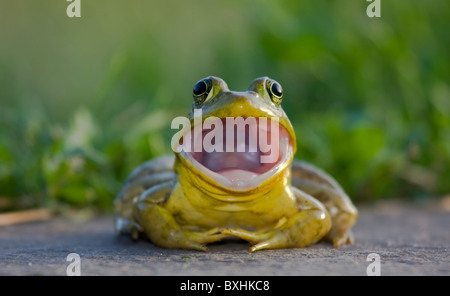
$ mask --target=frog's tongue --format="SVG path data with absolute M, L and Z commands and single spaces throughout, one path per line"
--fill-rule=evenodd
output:
M 227 127 L 225 119 L 216 119 L 214 129 L 192 129 L 191 135 L 193 136 L 192 146 L 202 147 L 201 152 L 195 152 L 189 153 L 205 173 L 232 188 L 237 189 L 242 189 L 256 187 L 266 178 L 257 178 L 260 176 L 269 172 L 286 159 L 290 145 L 288 132 L 276 122 L 271 122 L 269 119 L 266 124 L 260 124 L 260 120 L 256 120 L 257 129 L 242 125 L 233 126 L 234 131 Z M 210 142 L 216 149 L 205 148 Z M 222 128 L 222 132 L 214 131 L 217 128 Z

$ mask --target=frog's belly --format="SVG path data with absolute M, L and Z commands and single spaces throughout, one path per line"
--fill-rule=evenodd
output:
M 180 226 L 193 227 L 198 227 L 206 229 L 217 227 L 223 227 L 242 228 L 250 230 L 253 230 L 269 228 L 273 228 L 281 217 L 276 217 L 265 215 L 259 215 L 246 210 L 238 212 L 211 211 L 190 213 L 181 213 L 175 217 Z
M 269 194 L 265 194 L 258 198 L 243 202 L 226 202 L 212 198 L 198 195 L 196 197 L 194 189 L 190 193 L 190 198 L 186 198 L 180 186 L 176 186 L 172 194 L 165 207 L 174 217 L 179 225 L 183 227 L 187 227 L 208 229 L 216 227 L 225 227 L 242 228 L 250 230 L 260 230 L 272 228 L 279 224 L 280 219 L 288 218 L 296 214 L 298 210 L 296 201 L 289 190 L 280 183 L 278 187 L 271 190 Z
M 190 210 L 182 211 L 176 215 L 174 215 L 180 226 L 191 227 L 199 227 L 204 229 L 208 229 L 216 227 L 241 228 L 254 231 L 255 230 L 271 229 L 280 224 L 280 221 L 294 214 L 297 210 L 288 208 L 274 208 L 265 210 L 251 209 L 241 206 L 238 204 L 229 204 L 211 209 L 197 209 L 196 211 Z

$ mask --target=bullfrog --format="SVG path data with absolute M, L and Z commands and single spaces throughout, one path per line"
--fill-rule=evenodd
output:
M 251 243 L 250 252 L 266 249 L 306 247 L 324 238 L 336 247 L 353 243 L 352 227 L 356 222 L 358 211 L 337 181 L 327 173 L 313 165 L 303 161 L 293 160 L 296 149 L 296 137 L 293 127 L 281 106 L 284 91 L 278 82 L 267 77 L 256 78 L 245 92 L 230 91 L 225 81 L 218 77 L 210 76 L 197 82 L 193 89 L 193 106 L 187 120 L 193 125 L 177 133 L 192 137 L 175 139 L 174 155 L 164 156 L 149 160 L 132 171 L 114 202 L 116 216 L 115 227 L 118 234 L 127 234 L 135 238 L 146 237 L 159 247 L 207 251 L 207 244 L 231 237 L 242 239 Z M 213 142 L 219 149 L 231 140 L 238 140 L 233 146 L 240 149 L 206 151 L 204 147 L 200 149 L 181 149 L 197 135 L 197 139 L 205 139 L 214 125 L 221 126 Z M 270 157 L 269 152 L 257 147 L 250 151 L 248 142 L 255 137 L 254 130 L 266 133 L 266 140 L 270 137 L 274 157 Z M 239 141 L 236 135 L 239 127 L 225 124 L 229 118 L 255 118 L 257 128 L 240 127 L 242 136 Z M 198 128 L 201 123 L 210 128 Z

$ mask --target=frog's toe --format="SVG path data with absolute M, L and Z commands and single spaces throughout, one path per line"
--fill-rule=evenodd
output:
M 140 231 L 142 231 L 142 228 L 138 225 L 132 221 L 129 220 L 121 217 L 116 217 L 115 224 L 116 233 L 120 235 L 123 235 L 130 234 L 133 239 L 138 239 Z
M 271 232 L 254 232 L 239 228 L 229 228 L 221 230 L 223 231 L 221 232 L 227 235 L 237 237 L 250 242 L 260 242 L 266 240 L 271 236 Z
M 205 244 L 203 244 L 193 241 L 187 241 L 186 244 L 181 247 L 185 249 L 189 249 L 205 252 L 209 251 Z
M 202 232 L 186 232 L 185 234 L 188 240 L 200 244 L 204 244 L 216 242 L 221 240 L 224 238 L 229 237 L 229 235 L 225 233 L 222 233 L 220 229 L 216 228 L 215 228 Z
M 271 249 L 270 244 L 271 246 L 270 242 L 266 241 L 265 241 L 252 246 L 249 248 L 249 252 L 253 253 L 253 252 L 265 249 Z
M 206 244 L 216 242 L 221 240 L 229 235 L 221 233 L 216 233 L 213 231 L 208 231 L 206 232 L 186 232 L 184 242 L 179 244 L 181 244 L 180 248 L 191 249 L 206 252 L 208 251 Z
M 286 241 L 286 237 L 283 233 L 279 232 L 275 232 L 277 233 L 272 233 L 272 236 L 268 239 L 252 246 L 248 251 L 253 252 L 266 249 L 271 249 L 286 248 L 290 246 L 288 242 Z
M 329 237 L 334 247 L 337 248 L 344 245 L 349 244 L 353 244 L 354 242 L 354 238 L 353 234 L 351 230 L 348 230 L 344 232 L 339 234 L 336 234 L 331 237 Z

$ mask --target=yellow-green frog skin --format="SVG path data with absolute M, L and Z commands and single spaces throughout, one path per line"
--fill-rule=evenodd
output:
M 277 117 L 284 143 L 280 149 L 278 162 L 259 170 L 248 164 L 255 158 L 241 159 L 233 153 L 209 154 L 205 152 L 193 153 L 182 151 L 172 156 L 164 156 L 146 162 L 132 172 L 122 190 L 115 199 L 116 229 L 119 234 L 131 234 L 135 239 L 144 234 L 156 245 L 167 248 L 192 249 L 206 251 L 206 245 L 229 237 L 238 237 L 251 243 L 250 252 L 265 249 L 306 247 L 324 238 L 336 247 L 352 243 L 351 228 L 357 220 L 357 211 L 347 195 L 333 178 L 321 170 L 309 164 L 292 160 L 296 149 L 295 133 L 289 120 L 281 107 L 282 89 L 277 82 L 267 77 L 255 79 L 246 92 L 232 92 L 222 79 L 211 76 L 201 80 L 195 85 L 193 109 L 188 116 L 194 131 L 194 109 L 202 109 L 202 121 L 211 116 L 221 119 L 243 117 L 267 118 L 268 122 Z

